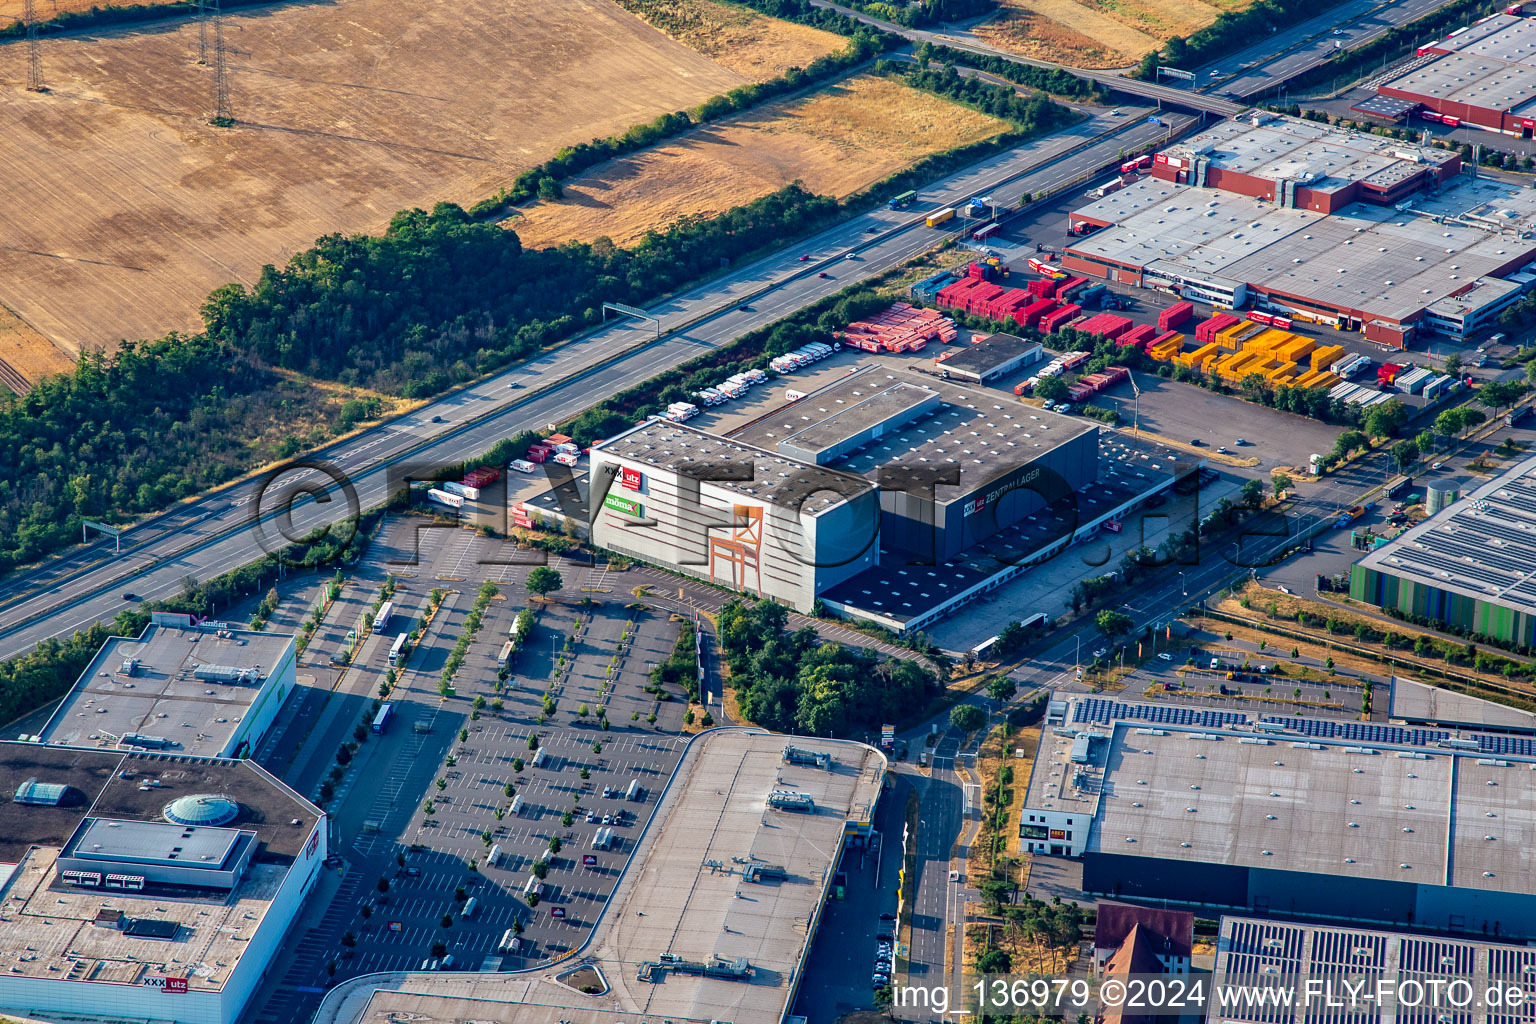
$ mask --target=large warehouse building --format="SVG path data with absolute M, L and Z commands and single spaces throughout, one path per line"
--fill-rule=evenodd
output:
M 1515 644 L 1536 645 L 1536 459 L 1530 457 L 1357 561 L 1351 569 L 1351 599 L 1416 615 Z
M 1151 446 L 1131 452 L 1118 438 L 1102 442 L 1112 449 L 1103 459 L 1097 424 L 1008 402 L 997 391 L 871 365 L 761 416 L 725 437 L 661 420 L 648 421 L 592 448 L 593 538 L 602 547 L 809 611 L 819 598 L 832 610 L 877 621 L 897 631 L 921 627 L 967 599 L 1170 489 L 1176 477 L 1199 469 Z M 988 547 L 993 565 L 966 555 Z
M 1457 155 L 1278 115 L 1255 112 L 1221 124 L 1155 156 L 1150 176 L 1072 213 L 1073 233 L 1089 233 L 1067 245 L 1061 262 L 1075 272 L 1175 293 L 1190 299 L 1228 308 L 1260 307 L 1298 320 L 1360 331 L 1371 341 L 1401 348 L 1421 329 L 1464 339 L 1491 325 L 1496 315 L 1536 282 L 1526 269 L 1536 258 L 1536 191 L 1461 174 Z
M 1436 115 L 1433 120 L 1530 139 L 1536 129 L 1536 20 L 1515 14 L 1500 13 L 1452 33 L 1444 39 L 1417 48 L 1418 60 L 1403 74 L 1378 85 L 1376 94 L 1410 104 Z
M 1218 1008 L 1213 1000 L 1206 1018 L 1214 1024 L 1330 1024 L 1346 1020 L 1354 1024 L 1510 1024 L 1528 1014 L 1536 968 L 1536 949 L 1524 946 L 1396 932 L 1227 916 L 1221 920 L 1217 942 L 1214 978 L 1219 984 L 1270 987 L 1305 993 L 1311 984 L 1314 999 L 1296 999 L 1282 1010 L 1271 1000 L 1246 1005 L 1231 999 Z M 1464 982 L 1470 991 L 1486 991 L 1490 982 L 1513 986 L 1522 996 L 1517 1008 L 1445 989 L 1450 981 Z M 1345 1009 L 1346 985 L 1362 996 Z M 1332 999 L 1322 998 L 1325 985 Z
M 805 963 L 833 889 L 841 857 L 870 835 L 888 764 L 873 747 L 848 741 L 795 738 L 795 746 L 814 763 L 792 762 L 783 737 L 752 730 L 717 728 L 695 738 L 666 787 L 591 934 L 556 967 L 546 964 L 519 972 L 392 972 L 353 977 L 329 990 L 313 1020 L 327 1024 L 464 1024 L 493 1021 L 497 1024 L 775 1024 L 788 1020 L 805 974 Z
M 296 644 L 292 635 L 245 630 L 227 623 L 194 623 L 188 615 L 158 613 L 138 638 L 109 637 L 36 738 L 44 742 L 106 749 L 143 750 L 214 757 L 250 757 L 296 683 Z
M 808 613 L 820 590 L 875 563 L 879 507 L 874 487 L 863 478 L 656 418 L 591 447 L 592 540 L 601 547 L 762 597 L 770 597 Z
M 1536 867 L 1530 855 L 1536 819 L 1529 797 L 1536 745 L 1530 738 L 1276 716 L 1254 719 L 1245 713 L 1085 697 L 1074 701 L 1063 725 L 1048 733 L 1032 770 L 1021 827 L 1025 851 L 1082 857 L 1084 891 L 1104 896 L 1524 938 L 1536 937 Z
M 252 762 L 74 748 L 32 743 L 0 742 L 0 788 L 12 796 L 0 805 L 0 965 L 0 1016 L 101 1021 L 160 1021 L 181 1024 L 234 1024 L 265 973 L 327 858 L 326 815 Z

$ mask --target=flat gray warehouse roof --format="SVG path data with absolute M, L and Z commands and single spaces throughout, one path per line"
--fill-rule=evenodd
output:
M 1361 558 L 1356 565 L 1420 584 L 1536 614 L 1536 456 L 1522 461 L 1438 513 Z
M 1154 178 L 1146 178 L 1074 212 L 1113 225 L 1067 246 L 1068 251 L 1086 259 L 1106 260 L 1172 276 L 1245 283 L 1395 320 L 1408 320 L 1421 310 L 1505 266 L 1536 258 L 1536 240 L 1520 235 L 1536 229 L 1536 191 L 1486 179 L 1457 181 L 1433 196 L 1416 196 L 1405 210 L 1356 202 L 1332 215 L 1274 205 L 1232 192 L 1181 185 Z
M 997 333 L 977 343 L 963 346 L 946 353 L 949 357 L 939 364 L 941 370 L 964 374 L 967 379 L 988 382 L 993 376 L 1019 365 L 1032 356 L 1039 359 L 1044 347 L 1038 342 L 1030 341 L 1011 334 Z
M 1415 723 L 1429 723 L 1504 731 L 1536 733 L 1536 713 L 1526 711 L 1394 675 L 1391 682 L 1389 717 Z
M 787 765 L 780 760 L 786 736 L 721 728 L 694 741 L 589 942 L 568 964 L 595 963 L 610 988 L 598 1002 L 558 983 L 549 968 L 483 978 L 437 973 L 401 973 L 367 976 L 342 983 L 327 996 L 314 1020 L 328 1024 L 374 1024 L 407 1018 L 425 1024 L 494 1019 L 499 1024 L 639 1024 L 644 1021 L 731 1021 L 735 1024 L 780 1024 L 798 979 L 848 821 L 868 822 L 883 782 L 885 758 L 872 748 L 851 742 L 796 738 L 794 745 L 832 754 L 833 770 Z M 755 970 L 751 978 L 739 981 L 667 973 L 659 984 L 638 980 L 637 968 L 667 952 L 697 962 L 745 957 Z M 786 867 L 789 880 L 765 885 L 742 882 L 738 857 Z M 765 802 L 774 789 L 811 794 L 817 811 L 807 814 L 769 809 Z M 737 889 L 750 890 L 751 899 L 735 899 Z
M 1085 851 L 1495 891 L 1529 892 L 1536 884 L 1536 812 L 1528 800 L 1536 758 L 1465 752 L 1439 746 L 1314 739 L 1289 730 L 1268 732 L 1239 722 L 1182 724 L 1122 719 L 1093 727 L 1110 738 L 1093 743 L 1082 799 L 1096 801 L 1097 817 Z M 1029 807 L 1035 807 L 1036 777 L 1045 760 L 1032 773 Z
M 1536 97 L 1536 24 L 1529 18 L 1497 14 L 1431 45 L 1451 52 L 1382 85 L 1386 87 L 1428 97 L 1506 112 L 1527 114 Z
M 871 488 L 869 482 L 859 477 L 787 457 L 739 440 L 727 439 L 705 431 L 655 417 L 594 447 L 593 452 L 687 475 L 694 474 L 697 478 L 767 504 L 794 509 L 813 516 Z M 729 477 L 750 462 L 751 479 L 733 479 Z
M 139 638 L 111 638 L 105 643 L 40 733 L 45 742 L 110 749 L 117 748 L 123 736 L 133 734 L 162 737 L 168 741 L 167 752 L 219 757 L 292 644 L 291 634 L 150 624 Z M 127 659 L 137 660 L 132 675 L 122 670 Z M 250 670 L 251 676 L 237 680 L 240 670 Z
M 1400 181 L 1452 160 L 1456 154 L 1297 118 L 1253 110 L 1214 125 L 1164 151 L 1168 156 L 1189 160 L 1199 157 L 1209 160 L 1212 167 L 1275 180 L 1292 180 L 1308 188 L 1329 193 L 1360 180 L 1386 189 Z
M 872 389 L 856 375 L 835 382 L 785 406 L 769 412 L 731 434 L 735 440 L 821 465 L 841 452 L 859 444 L 864 435 L 875 436 L 901 429 L 902 425 L 931 410 L 939 403 L 939 393 L 925 386 L 901 381 Z

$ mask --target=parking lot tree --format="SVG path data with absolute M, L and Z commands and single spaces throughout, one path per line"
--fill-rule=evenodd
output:
M 601 728 L 605 731 L 608 731 L 610 728 L 610 724 L 609 720 L 604 716 L 600 721 Z
M 406 860 L 404 853 L 397 853 L 396 857 L 397 865 L 404 867 Z
M 563 586 L 563 579 L 559 572 L 546 566 L 538 566 L 530 571 L 525 584 L 528 593 L 539 596 L 544 596 L 555 591 L 560 590 Z
M 967 734 L 974 732 L 985 724 L 987 717 L 985 712 L 979 707 L 969 704 L 963 704 L 950 709 L 949 722 L 951 726 Z
M 525 927 L 521 919 L 513 918 L 512 928 L 515 934 L 521 935 L 524 931 Z
M 532 751 L 536 751 L 539 747 L 540 740 L 538 736 L 535 732 L 534 734 L 530 734 L 527 740 L 527 748 Z
M 585 718 L 590 714 L 590 709 L 586 703 L 581 703 L 576 710 L 576 714 L 580 717 Z
M 535 908 L 539 905 L 540 898 L 538 894 L 531 892 L 527 894 L 526 899 L 527 903 L 530 908 Z
M 390 885 L 388 879 L 381 875 L 376 882 L 376 889 L 381 893 L 385 893 L 389 891 Z
M 350 931 L 348 931 L 343 934 L 340 941 L 343 946 L 351 947 L 356 945 L 356 937 L 354 933 Z
M 1068 391 L 1068 386 L 1065 380 L 1058 376 L 1044 379 L 1039 381 L 1034 389 L 1034 396 L 1043 401 L 1056 401 L 1067 397 Z
M 446 928 L 452 927 L 453 923 L 453 916 L 451 912 L 445 912 L 440 921 L 441 927 Z
M 498 697 L 491 702 L 491 707 L 492 711 L 499 714 L 504 710 L 505 705 L 503 700 Z
M 1395 398 L 1372 407 L 1366 416 L 1362 424 L 1364 432 L 1370 436 L 1382 438 L 1394 437 L 1406 423 L 1409 417 L 1409 408 L 1399 399 Z
M 373 912 L 371 904 L 365 903 L 360 906 L 360 914 L 364 920 L 371 918 Z
M 430 817 L 435 815 L 435 806 L 432 800 L 428 799 L 423 806 L 423 811 L 426 816 Z
M 994 675 L 986 682 L 986 691 L 988 696 L 1000 703 L 1005 703 L 1017 693 L 1017 687 L 1015 681 L 1007 675 Z
M 325 802 L 330 800 L 334 794 L 334 785 L 328 780 L 322 782 L 319 791 L 320 801 Z
M 430 947 L 430 956 L 435 959 L 440 959 L 446 955 L 447 951 L 446 945 L 440 941 L 434 941 Z
M 1477 400 L 1479 404 L 1496 413 L 1501 409 L 1514 403 L 1526 392 L 1527 388 L 1523 382 L 1514 380 L 1508 381 L 1491 381 L 1479 387 Z
M 462 728 L 459 732 L 459 738 L 460 742 L 465 742 L 468 738 L 468 732 L 467 728 Z
M 1346 430 L 1341 433 L 1336 440 L 1332 453 L 1336 458 L 1341 459 L 1348 457 L 1351 453 L 1366 448 L 1369 443 L 1369 439 L 1363 432 L 1356 430 Z
M 594 742 L 591 749 L 594 754 L 601 754 L 602 750 L 602 745 L 600 741 L 598 742 Z
M 468 897 L 467 889 L 463 886 L 457 886 L 454 893 L 454 898 L 456 901 L 461 903 L 466 901 Z
M 585 780 L 590 778 L 590 769 L 584 765 L 581 769 L 579 774 L 581 779 Z
M 563 844 L 559 836 L 552 836 L 549 841 L 548 848 L 552 854 L 556 854 L 560 852 Z
M 549 868 L 547 862 L 539 861 L 535 861 L 531 868 L 532 873 L 541 880 L 547 876 Z
M 520 773 L 524 770 L 525 764 L 522 758 L 514 758 L 512 764 L 513 769 L 516 773 Z M 507 787 L 509 797 L 511 794 L 512 785 L 509 783 Z
M 562 825 L 565 827 L 570 827 L 574 821 L 574 816 L 572 812 L 567 811 L 562 817 Z
M 1133 621 L 1129 615 L 1113 609 L 1106 609 L 1096 614 L 1095 623 L 1099 630 L 1109 637 L 1119 636 L 1129 632 L 1133 625 Z
M 1255 479 L 1250 479 L 1243 484 L 1240 491 L 1242 502 L 1247 508 L 1256 509 L 1262 504 L 1264 493 L 1264 487 L 1262 481 Z
M 336 959 L 330 959 L 326 965 L 326 970 L 329 977 L 334 977 L 338 967 Z
M 472 707 L 479 709 L 484 709 L 487 705 L 487 701 L 483 695 L 477 695 L 472 702 Z
M 445 778 L 439 777 L 436 781 L 436 787 L 441 792 L 446 788 L 447 782 Z
M 1453 376 L 1457 375 L 1461 369 L 1463 364 L 1463 360 L 1461 354 L 1457 352 L 1452 352 L 1445 359 L 1443 365 L 1443 372 Z

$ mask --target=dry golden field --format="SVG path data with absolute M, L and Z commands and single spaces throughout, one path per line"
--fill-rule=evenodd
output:
M 1028 57 L 1050 60 L 1085 68 L 1127 67 L 1173 36 L 1187 36 L 1212 23 L 1221 11 L 1246 7 L 1251 0 L 1003 0 L 1000 15 L 976 27 L 975 35 L 988 43 Z
M 524 0 L 418 0 L 405 20 L 397 0 L 333 0 L 329 2 L 243 9 L 225 16 L 235 128 L 209 127 L 211 70 L 192 63 L 198 32 L 189 20 L 43 39 L 42 49 L 49 94 L 28 94 L 15 79 L 24 65 L 20 43 L 0 44 L 0 249 L 0 302 L 69 353 L 198 326 L 198 307 L 209 291 L 228 281 L 252 282 L 265 263 L 281 264 L 326 232 L 380 231 L 396 210 L 445 200 L 473 203 L 561 146 L 611 134 L 743 84 L 746 79 L 657 31 L 608 0 L 553 5 Z
M 565 184 L 563 200 L 531 205 L 507 222 L 528 245 L 556 244 L 571 239 L 589 241 L 605 235 L 621 246 L 684 215 L 717 213 L 799 180 L 816 193 L 845 196 L 927 155 L 999 134 L 1007 129 L 1007 123 L 885 78 L 855 77 L 804 98 L 776 104 L 693 132 L 650 150 L 608 162 Z
M 670 36 L 730 70 L 760 83 L 780 76 L 791 67 L 805 67 L 816 58 L 842 49 L 847 41 L 835 34 L 762 15 L 748 9 L 706 0 L 619 0 L 620 4 Z
M 35 384 L 44 376 L 69 371 L 73 365 L 73 360 L 4 306 L 0 304 L 0 360 L 29 382 Z

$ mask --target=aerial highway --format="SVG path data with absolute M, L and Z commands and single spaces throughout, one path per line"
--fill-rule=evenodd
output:
M 1196 89 L 1237 98 L 1248 98 L 1279 90 L 1290 80 L 1330 60 L 1335 52 L 1355 49 L 1400 26 L 1424 16 L 1443 5 L 1443 0 L 1347 0 L 1326 13 L 1272 35 L 1262 42 L 1196 69 Z
M 405 462 L 451 464 L 476 457 L 500 439 L 558 422 L 589 408 L 594 397 L 616 393 L 855 283 L 894 267 L 954 233 L 953 225 L 930 229 L 922 223 L 925 212 L 986 192 L 1044 192 L 1094 173 L 1126 151 L 1165 140 L 1171 125 L 1150 124 L 1142 111 L 1125 110 L 1120 116 L 1102 113 L 1066 130 L 980 162 L 922 190 L 917 203 L 907 211 L 874 210 L 650 308 L 662 326 L 634 319 L 612 323 L 477 384 L 450 392 L 426 407 L 309 454 L 349 481 L 363 510 L 385 500 L 390 466 Z M 240 481 L 124 532 L 120 554 L 108 539 L 7 580 L 0 592 L 0 658 L 22 653 L 44 638 L 63 636 L 114 616 L 130 600 L 168 597 L 180 593 L 188 576 L 202 581 L 258 559 L 278 545 L 354 512 L 341 490 L 315 470 L 301 468 L 272 481 L 263 500 L 260 479 Z M 272 495 L 299 486 L 327 488 L 323 501 L 294 501 L 291 526 L 279 530 Z
M 1212 114 L 1231 115 L 1243 109 L 1240 104 L 1221 97 L 1129 78 L 1115 70 L 1088 70 L 1020 56 L 1003 49 L 986 44 L 967 34 L 939 29 L 924 29 L 908 28 L 826 0 L 812 0 L 815 5 L 837 11 L 861 22 L 908 39 L 913 42 L 927 42 L 983 55 L 1001 57 L 1020 64 L 1055 70 L 1062 70 L 1115 90 L 1157 102 L 1166 102 Z

